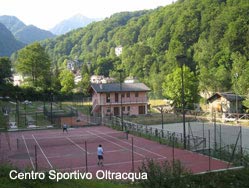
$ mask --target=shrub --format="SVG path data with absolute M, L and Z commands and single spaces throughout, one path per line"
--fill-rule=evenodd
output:
M 147 160 L 143 162 L 141 167 L 139 170 L 142 172 L 146 172 L 148 176 L 148 179 L 142 182 L 141 183 L 142 187 L 147 188 L 151 187 L 156 188 L 162 188 L 160 187 L 169 188 L 173 188 L 177 187 L 178 188 L 183 187 L 187 187 L 187 178 L 182 178 L 191 174 L 190 172 L 181 165 L 180 161 L 176 161 L 172 163 L 168 162 L 169 161 L 159 162 L 152 159 L 147 159 Z

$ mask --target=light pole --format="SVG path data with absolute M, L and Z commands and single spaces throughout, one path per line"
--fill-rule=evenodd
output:
M 18 97 L 16 93 L 16 116 L 17 120 L 16 118 L 17 126 L 19 126 L 19 108 Z
M 181 68 L 181 90 L 182 106 L 182 111 L 183 127 L 183 137 L 184 145 L 184 149 L 186 149 L 186 129 L 185 120 L 186 122 L 185 117 L 185 100 L 184 85 L 184 75 L 183 70 L 184 62 L 186 58 L 186 56 L 184 55 L 177 55 L 176 57 L 177 61 L 179 64 Z
M 120 98 L 121 103 L 120 103 L 121 117 L 121 122 L 122 132 L 124 130 L 123 123 L 123 111 L 122 107 L 123 109 L 122 102 L 122 86 L 121 75 L 123 71 L 124 70 L 120 69 L 118 71 L 120 75 L 120 91 L 121 97 L 120 95 L 121 100 Z
M 237 85 L 238 77 L 238 73 L 236 72 L 234 76 L 235 76 L 235 90 L 236 104 L 236 121 L 238 124 L 238 118 L 239 120 L 238 115 L 238 101 L 237 90 L 238 92 Z

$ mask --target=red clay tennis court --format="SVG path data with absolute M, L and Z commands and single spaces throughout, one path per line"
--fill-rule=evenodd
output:
M 93 127 L 87 127 L 83 128 L 69 129 L 67 133 L 60 130 L 40 130 L 17 132 L 1 133 L 1 158 L 6 160 L 16 166 L 22 169 L 26 168 L 40 170 L 38 171 L 44 170 L 55 169 L 59 171 L 73 171 L 75 170 L 86 171 L 94 173 L 100 169 L 105 170 L 109 170 L 113 172 L 129 172 L 133 170 L 138 171 L 139 167 L 145 159 L 153 159 L 158 161 L 162 161 L 166 160 L 170 161 L 175 160 L 180 160 L 183 165 L 194 173 L 205 172 L 205 171 L 223 169 L 227 168 L 227 163 L 213 158 L 185 150 L 170 147 L 142 138 L 131 135 L 129 135 L 127 140 L 125 132 L 120 132 L 104 126 L 97 126 Z M 104 151 L 104 166 L 100 168 L 97 164 L 97 147 L 100 143 L 103 147 Z

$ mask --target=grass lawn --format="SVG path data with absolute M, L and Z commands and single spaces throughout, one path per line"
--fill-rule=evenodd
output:
M 148 125 L 157 125 L 162 123 L 162 117 L 160 113 L 156 113 L 154 114 L 145 115 L 135 116 L 125 116 L 124 119 L 125 120 L 135 123 L 139 124 Z M 163 123 L 165 124 L 169 123 L 173 123 L 182 122 L 182 116 L 171 113 L 164 113 L 163 116 Z M 186 121 L 188 121 L 188 119 L 186 116 Z

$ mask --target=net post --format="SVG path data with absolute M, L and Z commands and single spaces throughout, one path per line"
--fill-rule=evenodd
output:
M 87 153 L 87 141 L 85 141 L 85 168 L 87 173 L 88 171 L 88 159 L 87 156 L 88 158 Z
M 131 138 L 132 144 L 132 149 L 131 147 L 132 151 L 132 172 L 134 172 L 134 144 L 133 137 Z
M 19 150 L 19 139 L 17 137 L 16 142 L 17 150 Z
M 37 145 L 35 145 L 35 169 L 36 173 L 38 170 L 38 166 L 37 153 Z

